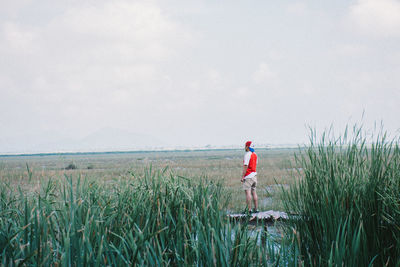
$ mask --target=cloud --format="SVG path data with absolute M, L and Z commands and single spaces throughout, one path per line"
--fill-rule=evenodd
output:
M 399 97 L 397 92 L 399 64 L 398 38 L 386 39 L 398 36 L 398 1 L 354 1 L 353 5 L 340 1 L 333 1 L 328 6 L 301 0 L 289 4 L 264 1 L 258 6 L 242 4 L 214 4 L 210 2 L 142 0 L 104 0 L 40 1 L 23 0 L 16 2 L 0 1 L 0 122 L 1 127 L 0 140 L 7 136 L 35 132 L 42 140 L 53 134 L 43 135 L 44 131 L 62 132 L 68 138 L 79 138 L 106 126 L 125 129 L 134 132 L 150 133 L 176 143 L 219 144 L 242 140 L 247 131 L 237 122 L 251 118 L 251 123 L 259 128 L 255 130 L 275 142 L 285 139 L 281 133 L 286 132 L 296 139 L 293 128 L 297 127 L 299 133 L 305 123 L 313 120 L 330 123 L 332 119 L 339 119 L 364 108 L 374 108 L 371 113 L 383 117 L 397 127 L 397 105 L 383 103 L 383 97 L 389 97 L 395 104 Z M 270 136 L 270 128 L 275 128 L 276 135 Z M 352 104 L 352 109 L 346 109 L 346 103 Z M 19 141 L 27 143 L 26 138 L 20 137 Z
M 307 15 L 309 10 L 308 9 L 307 5 L 303 2 L 293 2 L 289 4 L 286 9 L 289 14 L 291 15 L 295 15 L 302 16 Z
M 349 16 L 350 21 L 355 25 L 357 29 L 364 33 L 368 34 L 372 34 L 378 36 L 395 37 L 400 37 L 400 1 L 396 0 L 358 0 L 355 4 L 350 7 Z
M 1 118 L 2 122 L 16 128 L 18 123 L 22 129 L 24 121 L 16 118 L 12 108 L 17 106 L 23 108 L 28 120 L 32 121 L 32 127 L 40 128 L 47 124 L 56 128 L 68 125 L 85 128 L 90 124 L 102 127 L 129 114 L 136 114 L 148 105 L 147 99 L 152 99 L 153 103 L 162 102 L 159 96 L 162 89 L 164 74 L 162 70 L 163 63 L 169 60 L 181 51 L 190 40 L 190 36 L 183 26 L 173 20 L 154 1 L 119 1 L 78 1 L 60 5 L 56 14 L 46 16 L 39 22 L 30 23 L 32 18 L 26 18 L 21 15 L 30 3 L 13 9 L 16 14 L 20 10 L 21 14 L 8 18 L 0 23 L 0 57 L 4 58 L 0 64 L 0 84 L 6 92 L 1 94 L 8 96 L 0 99 L 0 112 L 4 114 L 8 109 L 10 115 Z M 130 119 L 139 124 L 143 122 L 142 116 L 135 116 Z
M 3 23 L 2 32 L 4 43 L 9 47 L 7 48 L 12 48 L 16 50 L 21 50 L 25 51 L 30 50 L 33 42 L 35 38 L 35 33 L 29 29 L 24 30 L 14 23 L 10 22 Z
M 343 43 L 345 44 L 340 44 L 336 46 L 333 50 L 333 54 L 338 57 L 347 57 L 345 58 L 361 57 L 367 55 L 369 51 L 367 46 L 363 44 Z
M 0 53 L 4 55 L 12 54 L 14 58 L 10 58 L 13 62 L 26 61 L 25 54 L 30 51 L 29 61 L 36 62 L 36 67 L 29 64 L 14 64 L 25 69 L 19 73 L 29 74 L 49 83 L 53 81 L 64 82 L 66 77 L 69 84 L 76 82 L 79 88 L 79 83 L 91 83 L 97 80 L 102 84 L 110 82 L 124 84 L 133 80 L 144 80 L 153 75 L 155 66 L 179 51 L 179 47 L 187 40 L 184 30 L 165 15 L 161 9 L 153 2 L 107 1 L 95 5 L 83 4 L 65 7 L 63 13 L 40 25 L 30 25 L 21 19 L 13 21 L 6 21 L 1 26 L 0 45 L 5 49 Z
M 276 72 L 273 71 L 269 65 L 263 62 L 261 63 L 260 63 L 256 71 L 253 73 L 252 78 L 255 83 L 259 84 L 271 82 L 276 76 Z
M 101 55 L 102 57 L 123 58 L 127 60 L 143 59 L 158 60 L 163 58 L 169 54 L 167 43 L 173 40 L 175 34 L 179 35 L 178 31 L 178 26 L 166 17 L 158 6 L 151 2 L 115 1 L 110 2 L 106 1 L 103 5 L 90 6 L 92 5 L 79 6 L 68 9 L 62 17 L 58 18 L 49 25 L 49 29 L 52 34 L 59 32 L 73 35 L 76 43 L 81 44 L 85 42 L 91 45 L 92 50 L 88 51 L 89 56 Z

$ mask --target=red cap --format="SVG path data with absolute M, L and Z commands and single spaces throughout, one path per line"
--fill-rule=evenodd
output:
M 245 144 L 245 146 L 250 147 L 252 142 L 251 141 L 247 141 Z

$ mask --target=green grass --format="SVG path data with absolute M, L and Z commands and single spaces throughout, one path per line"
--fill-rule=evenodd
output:
M 227 220 L 226 211 L 242 210 L 245 204 L 243 191 L 239 182 L 243 151 L 183 152 L 64 156 L 42 156 L 0 158 L 0 265 L 9 266 L 83 266 L 124 265 L 201 266 L 400 266 L 400 151 L 398 140 L 388 140 L 383 133 L 371 143 L 359 129 L 355 128 L 351 136 L 346 132 L 342 137 L 332 138 L 327 132 L 318 141 L 316 134 L 312 133 L 310 145 L 293 156 L 293 151 L 259 151 L 259 202 L 269 196 L 273 202 L 264 204 L 261 208 L 283 208 L 291 214 L 288 224 L 284 225 L 285 235 L 276 240 L 259 228 L 253 229 L 246 224 L 236 224 Z M 64 170 L 65 165 L 72 161 L 83 167 L 77 170 Z M 279 192 L 274 184 L 284 185 Z M 154 164 L 154 169 L 142 167 Z M 86 168 L 91 163 L 94 169 Z
M 292 246 L 286 241 L 279 245 L 268 238 L 260 244 L 260 235 L 266 236 L 265 231 L 256 233 L 249 231 L 246 224 L 233 224 L 228 221 L 224 208 L 229 200 L 229 195 L 225 194 L 222 184 L 206 179 L 190 179 L 170 173 L 166 168 L 154 171 L 150 168 L 140 175 L 133 174 L 104 182 L 65 175 L 65 179 L 50 179 L 41 182 L 39 192 L 28 195 L 23 191 L 12 190 L 7 181 L 2 180 L 0 187 L 0 262 L 1 266 L 40 266 L 102 266 L 106 265 L 121 266 L 131 265 L 146 266 L 256 266 L 276 265 L 285 262 L 295 262 L 296 258 L 291 255 Z
M 14 190 L 20 186 L 26 194 L 34 191 L 38 191 L 39 181 L 58 180 L 65 175 L 88 177 L 104 182 L 110 181 L 119 177 L 125 177 L 128 173 L 132 172 L 138 175 L 144 175 L 145 166 L 151 165 L 156 169 L 162 169 L 167 166 L 176 175 L 184 176 L 195 180 L 201 177 L 207 177 L 222 184 L 231 195 L 231 200 L 226 207 L 233 212 L 243 211 L 245 204 L 245 196 L 240 182 L 244 150 L 225 150 L 223 151 L 159 152 L 111 153 L 101 153 L 84 155 L 80 154 L 72 155 L 47 155 L 25 156 L 0 157 L 0 165 L 4 166 L 0 170 L 0 179 L 6 180 Z M 293 150 L 271 149 L 258 149 L 257 153 L 259 157 L 258 172 L 258 192 L 260 201 L 271 196 L 273 201 L 259 207 L 263 209 L 278 209 L 282 207 L 278 192 L 271 194 L 267 193 L 265 188 L 276 183 L 283 184 L 291 184 L 293 180 L 289 163 L 293 161 Z M 79 167 L 75 170 L 65 170 L 66 166 L 73 162 Z M 31 181 L 28 180 L 27 163 L 31 173 Z M 94 168 L 87 168 L 90 164 Z
M 298 155 L 297 162 L 303 167 L 302 178 L 284 194 L 284 201 L 287 211 L 294 213 L 288 231 L 294 231 L 298 237 L 301 254 L 306 265 L 323 266 L 394 266 L 400 266 L 400 149 L 397 141 L 388 141 L 385 134 L 378 135 L 371 146 L 367 144 L 367 138 L 363 136 L 361 129 L 355 128 L 351 139 L 346 132 L 341 138 L 333 139 L 324 134 L 318 143 L 314 132 L 312 136 L 309 148 Z

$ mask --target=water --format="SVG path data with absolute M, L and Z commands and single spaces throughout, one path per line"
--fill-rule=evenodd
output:
M 248 228 L 248 233 L 251 238 L 257 238 L 257 244 L 259 245 L 263 245 L 262 242 L 262 238 L 263 234 L 267 234 L 266 235 L 267 239 L 266 237 L 266 243 L 269 242 L 274 241 L 277 245 L 277 249 L 281 248 L 280 247 L 279 244 L 281 240 L 283 235 L 281 226 L 272 224 L 267 226 L 267 231 L 266 233 L 264 231 L 264 227 L 262 224 L 256 225 L 251 225 L 251 224 L 247 226 Z M 231 232 L 231 238 L 234 239 L 236 235 L 236 232 L 234 228 L 233 228 Z

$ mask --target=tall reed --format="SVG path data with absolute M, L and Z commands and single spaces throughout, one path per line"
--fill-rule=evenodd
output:
M 370 265 L 379 266 L 400 266 L 400 153 L 398 141 L 394 140 L 387 140 L 386 134 L 381 134 L 369 145 L 360 128 L 354 127 L 350 137 L 348 129 L 340 138 L 331 138 L 329 133 L 324 133 L 318 142 L 315 131 L 311 134 L 311 143 L 306 150 L 301 150 L 296 159 L 302 167 L 299 174 L 302 178 L 293 186 L 284 192 L 284 201 L 286 209 L 291 215 L 288 231 L 294 231 L 298 238 L 299 249 L 306 265 L 321 266 L 366 266 Z
M 106 183 L 101 183 L 94 180 L 66 176 L 64 180 L 50 180 L 42 185 L 40 192 L 34 196 L 28 196 L 21 190 L 17 194 L 3 183 L 0 187 L 0 265 L 5 266 L 25 265 L 44 266 L 102 266 L 106 265 L 119 266 L 133 265 L 142 266 L 263 266 L 270 264 L 291 263 L 296 264 L 289 245 L 278 246 L 268 238 L 266 244 L 260 244 L 260 238 L 251 234 L 246 225 L 232 224 L 228 221 L 224 208 L 228 200 L 221 185 L 207 179 L 191 180 L 171 174 L 166 169 L 153 171 L 150 167 L 143 176 L 129 176 Z

